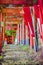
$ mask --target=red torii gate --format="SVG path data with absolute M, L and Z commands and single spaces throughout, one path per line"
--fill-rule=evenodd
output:
M 10 4 L 14 5 L 12 4 L 17 5 L 30 5 L 37 4 L 38 0 L 34 1 L 36 0 L 0 0 L 0 4 Z
M 19 4 L 20 2 L 23 4 L 25 4 L 27 2 L 23 3 L 25 2 L 22 0 L 22 2 L 20 0 L 19 1 L 18 3 L 17 0 L 15 0 L 15 3 L 14 0 L 13 1 L 11 0 L 0 0 L 0 4 L 13 4 L 11 5 L 15 4 Z M 40 6 L 42 11 L 42 16 L 43 14 L 43 7 L 42 3 L 39 3 Z M 31 0 L 31 4 L 32 2 L 32 0 Z M 41 0 L 40 0 L 41 2 L 43 1 Z M 29 4 L 29 3 L 28 2 L 28 4 Z M 42 21 L 42 23 L 43 23 L 43 22 Z M 1 43 L 0 42 L 0 44 L 1 44 Z

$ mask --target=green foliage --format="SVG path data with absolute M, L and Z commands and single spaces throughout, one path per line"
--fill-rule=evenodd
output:
M 11 34 L 16 35 L 16 30 L 6 30 L 5 33 L 6 36 L 11 36 L 13 35 Z
M 4 42 L 4 49 L 6 49 L 6 44 Z
M 29 48 L 29 46 L 27 45 L 23 45 L 22 48 L 22 50 L 28 50 Z
M 5 33 L 7 36 L 12 36 L 12 30 L 6 30 Z
M 0 55 L 0 60 L 3 59 L 2 55 L 1 57 Z

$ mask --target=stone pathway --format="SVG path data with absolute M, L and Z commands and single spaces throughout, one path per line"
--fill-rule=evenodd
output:
M 3 61 L 2 65 L 9 65 L 22 64 L 32 64 L 30 65 L 35 64 L 36 64 L 36 62 L 35 58 L 37 54 L 36 53 L 30 54 L 29 51 L 30 50 L 24 51 L 21 49 L 21 46 L 12 44 L 10 45 L 6 45 L 6 46 L 5 50 L 3 47 L 3 55 L 2 53 L 3 57 L 4 63 Z M 38 62 L 37 61 L 37 63 L 38 63 Z

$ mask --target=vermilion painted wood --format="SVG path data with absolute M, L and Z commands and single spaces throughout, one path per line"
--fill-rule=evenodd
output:
M 0 0 L 0 4 L 15 4 L 17 5 L 20 4 L 18 5 L 27 4 L 29 5 L 30 4 L 34 4 L 34 0 Z M 35 1 L 36 3 L 38 2 L 36 1 Z
M 31 14 L 30 9 L 29 7 L 24 7 L 24 16 L 26 26 L 27 25 L 29 21 L 29 23 L 33 34 L 31 35 L 34 36 L 34 28 L 33 27 Z

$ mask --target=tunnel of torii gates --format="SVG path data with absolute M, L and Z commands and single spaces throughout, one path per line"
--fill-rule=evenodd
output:
M 29 45 L 31 47 L 29 48 L 34 48 L 35 52 L 36 51 L 42 46 L 43 46 L 43 6 L 41 1 L 43 0 L 39 0 L 39 4 L 37 5 L 30 6 L 24 7 L 26 6 L 21 7 L 23 6 L 19 7 L 14 7 L 8 6 L 10 7 L 5 7 L 5 8 L 1 6 L 0 11 L 0 47 L 1 47 L 3 42 L 9 44 L 14 44 L 12 43 L 17 44 Z

